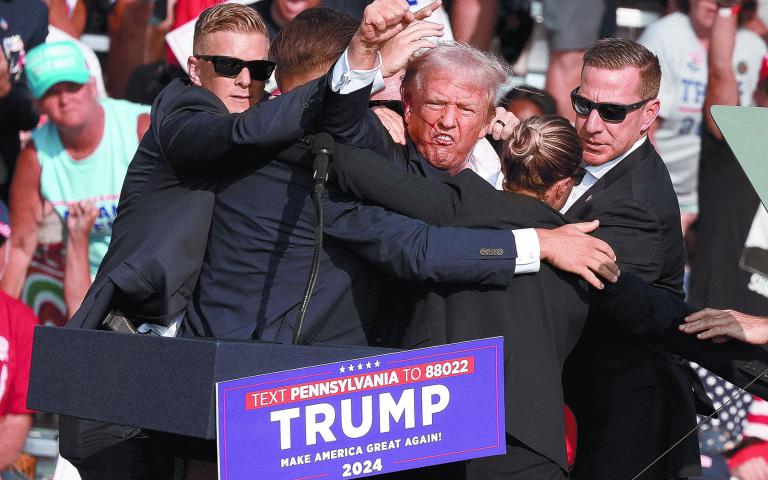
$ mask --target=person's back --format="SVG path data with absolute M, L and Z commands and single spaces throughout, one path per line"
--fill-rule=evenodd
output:
M 225 180 L 218 186 L 211 223 L 211 234 L 192 305 L 188 312 L 189 323 L 195 334 L 220 338 L 256 338 L 272 341 L 290 342 L 294 323 L 312 262 L 314 239 L 314 205 L 310 193 L 313 183 L 309 140 L 303 149 L 301 144 L 289 147 L 279 154 L 275 160 L 256 163 L 250 171 L 232 180 Z M 327 237 L 320 258 L 319 275 L 313 301 L 302 334 L 303 341 L 309 343 L 336 343 L 367 344 L 355 298 L 352 291 L 352 278 L 363 279 L 369 268 L 353 257 L 332 238 Z M 319 319 L 333 319 L 333 328 L 327 328 L 330 324 Z
M 575 276 L 557 270 L 543 263 L 536 275 L 519 275 L 509 287 L 481 288 L 471 284 L 435 285 L 420 289 L 408 299 L 409 306 L 403 348 L 413 348 L 502 335 L 505 340 L 505 377 L 506 431 L 516 439 L 562 468 L 567 469 L 562 413 L 564 400 L 560 382 L 563 364 L 580 336 L 588 311 L 588 289 Z M 505 192 L 508 212 L 501 211 L 490 203 L 487 208 L 496 218 L 496 223 L 489 225 L 488 216 L 469 213 L 457 216 L 447 225 L 467 227 L 517 228 L 521 226 L 520 219 L 525 219 L 524 225 L 545 228 L 561 226 L 565 222 L 541 201 L 529 197 Z M 475 212 L 482 212 L 480 203 L 475 203 Z M 459 175 L 475 175 L 468 172 Z

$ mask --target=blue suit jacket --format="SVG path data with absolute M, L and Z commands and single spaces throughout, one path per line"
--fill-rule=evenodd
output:
M 122 191 L 110 247 L 80 308 L 67 325 L 78 328 L 97 328 L 110 310 L 116 308 L 141 321 L 163 324 L 170 322 L 185 308 L 192 296 L 204 254 L 215 194 L 212 181 L 217 176 L 225 176 L 244 158 L 238 154 L 246 143 L 251 148 L 263 148 L 295 139 L 312 125 L 321 112 L 320 108 L 325 90 L 325 76 L 296 89 L 291 95 L 260 104 L 241 114 L 230 115 L 224 104 L 210 91 L 175 80 L 160 93 L 152 108 L 150 129 L 145 135 L 128 169 Z
M 217 192 L 206 255 L 192 304 L 188 311 L 189 323 L 195 333 L 223 338 L 254 338 L 290 342 L 294 322 L 311 264 L 315 216 L 310 194 L 312 186 L 310 140 L 304 140 L 260 157 L 257 166 L 221 183 Z M 366 327 L 382 316 L 382 303 L 393 303 L 392 299 L 380 298 L 380 274 L 387 273 L 407 281 L 470 282 L 489 285 L 505 285 L 512 279 L 515 267 L 514 236 L 507 231 L 431 227 L 423 222 L 354 201 L 332 192 L 324 202 L 327 222 L 325 243 L 315 293 L 302 330 L 303 343 L 367 344 Z M 331 96 L 340 105 L 367 99 L 369 91 L 364 89 L 353 94 Z M 338 115 L 348 109 L 342 107 L 332 116 L 322 115 L 318 127 L 330 130 Z M 490 258 L 482 253 L 491 250 L 500 254 Z

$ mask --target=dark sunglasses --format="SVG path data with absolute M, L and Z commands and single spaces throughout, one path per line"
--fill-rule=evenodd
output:
M 570 93 L 573 110 L 579 115 L 588 116 L 592 110 L 596 109 L 599 115 L 603 121 L 611 123 L 620 123 L 624 121 L 628 113 L 640 108 L 646 103 L 654 99 L 650 98 L 628 105 L 611 103 L 594 102 L 578 94 L 579 86 Z
M 234 57 L 210 55 L 193 55 L 199 59 L 212 62 L 214 72 L 218 75 L 229 78 L 236 78 L 244 68 L 248 68 L 252 80 L 265 81 L 269 79 L 275 69 L 275 63 L 267 60 L 259 60 L 245 61 Z
M 580 185 L 587 172 L 585 168 L 581 167 L 579 167 L 579 168 L 575 174 L 570 177 L 573 179 L 573 185 L 576 186 Z

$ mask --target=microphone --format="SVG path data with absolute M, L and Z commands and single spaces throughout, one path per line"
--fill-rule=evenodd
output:
M 329 163 L 333 155 L 334 141 L 331 135 L 325 132 L 315 135 L 312 152 L 314 156 L 314 173 L 313 177 L 316 184 L 323 184 L 327 181 L 329 168 Z
M 318 275 L 321 251 L 323 244 L 323 226 L 324 222 L 323 209 L 323 195 L 325 183 L 327 181 L 330 161 L 333 155 L 334 141 L 330 134 L 324 132 L 315 135 L 312 151 L 314 158 L 314 178 L 313 201 L 316 215 L 315 230 L 315 237 L 312 264 L 302 300 L 294 323 L 292 343 L 296 345 L 302 342 L 301 334 L 303 325 Z

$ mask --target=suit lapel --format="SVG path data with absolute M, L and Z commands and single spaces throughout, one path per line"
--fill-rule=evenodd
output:
M 606 189 L 620 178 L 635 167 L 641 161 L 653 152 L 655 148 L 647 138 L 639 147 L 608 172 L 587 190 L 569 209 L 565 214 L 570 217 L 580 217 L 580 212 L 591 202 L 593 198 Z

